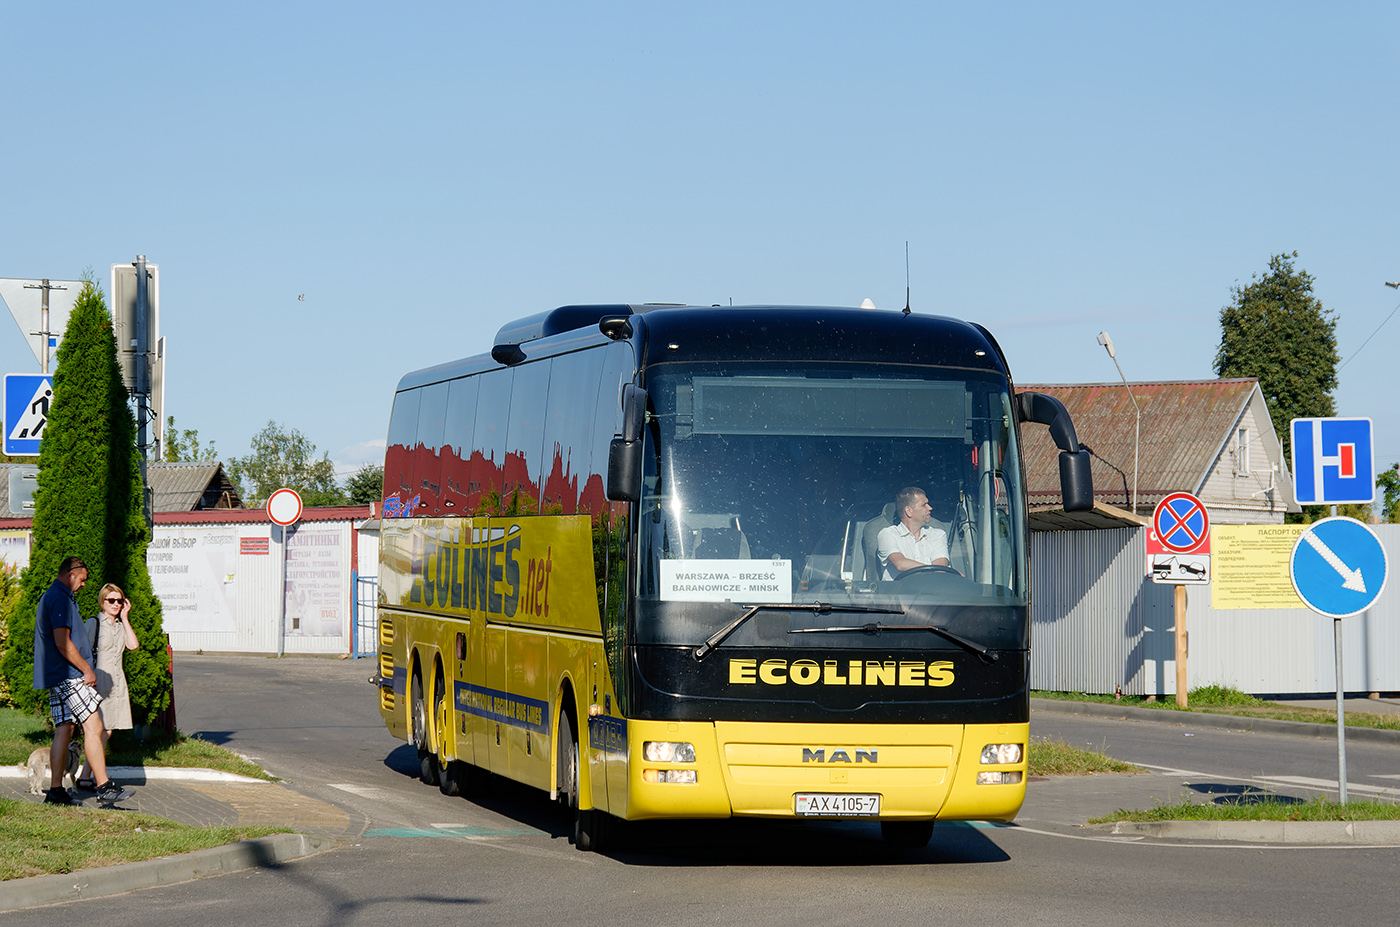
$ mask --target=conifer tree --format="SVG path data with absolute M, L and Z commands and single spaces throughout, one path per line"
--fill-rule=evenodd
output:
M 40 449 L 30 565 L 22 575 L 23 596 L 9 619 L 9 641 L 0 668 L 9 685 L 12 704 L 38 713 L 48 705 L 45 692 L 32 688 L 33 634 L 37 602 L 54 579 L 61 559 L 72 554 L 81 557 L 89 567 L 89 581 L 77 598 L 83 617 L 98 615 L 98 591 L 106 581 L 120 585 L 132 603 L 129 619 L 141 642 L 139 650 L 127 652 L 124 664 L 135 722 L 149 722 L 170 703 L 172 692 L 160 602 L 154 595 L 146 563 L 146 549 L 150 539 L 142 508 L 139 453 L 135 443 L 135 423 L 118 363 L 111 318 L 100 290 L 89 278 L 75 304 L 57 354 L 53 377 L 54 397 Z

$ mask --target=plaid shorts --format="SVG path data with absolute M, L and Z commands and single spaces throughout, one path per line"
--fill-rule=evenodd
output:
M 82 724 L 98 707 L 101 697 L 94 688 L 88 685 L 81 678 L 69 678 L 50 689 L 50 709 L 53 722 L 55 726 L 67 723 Z

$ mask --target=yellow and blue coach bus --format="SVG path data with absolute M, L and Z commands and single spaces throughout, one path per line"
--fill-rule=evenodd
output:
M 938 819 L 1011 820 L 1023 802 L 1028 741 L 1029 581 L 1026 503 L 1018 436 L 1021 421 L 1048 424 L 1058 447 L 1066 509 L 1092 507 L 1088 460 L 1060 403 L 1042 394 L 1015 395 L 1001 348 L 982 326 L 955 320 L 872 308 L 565 306 L 504 326 L 487 354 L 410 373 L 399 382 L 388 430 L 381 543 L 378 686 L 381 712 L 391 733 L 417 746 L 423 779 L 451 794 L 471 788 L 486 771 L 544 790 L 573 809 L 576 846 L 599 849 L 620 820 L 671 818 L 869 818 L 895 846 L 923 846 Z M 895 496 L 906 487 L 920 488 L 947 549 L 947 564 L 890 574 L 877 553 L 879 531 L 899 522 Z

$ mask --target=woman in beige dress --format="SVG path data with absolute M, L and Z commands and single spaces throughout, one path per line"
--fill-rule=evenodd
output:
M 133 725 L 127 683 L 124 673 L 123 663 L 125 651 L 139 648 L 139 641 L 129 621 L 130 602 L 118 585 L 107 583 L 99 592 L 100 611 L 94 643 L 96 687 L 102 698 L 98 708 L 103 724 L 102 736 L 104 751 L 112 730 L 131 729 Z M 83 779 L 78 785 L 86 786 L 87 782 Z

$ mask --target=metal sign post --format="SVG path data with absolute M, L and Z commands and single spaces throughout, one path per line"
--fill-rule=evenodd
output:
M 52 353 L 65 329 L 73 307 L 82 290 L 83 281 L 44 279 L 0 278 L 0 299 L 9 309 L 44 373 L 50 372 Z M 42 291 L 38 299 L 34 299 L 33 289 Z
M 283 487 L 273 492 L 266 503 L 266 510 L 270 520 L 280 528 L 280 544 L 281 552 L 278 637 L 278 657 L 283 656 L 285 651 L 287 552 L 288 529 L 298 521 L 302 513 L 302 500 L 295 490 Z
M 1365 525 L 1354 519 L 1332 516 L 1309 525 L 1295 544 L 1290 561 L 1290 578 L 1300 599 L 1317 614 L 1334 619 L 1334 631 L 1339 787 L 1339 801 L 1347 802 L 1342 625 L 1341 619 L 1363 613 L 1380 595 L 1387 581 L 1388 561 L 1384 548 L 1374 533 Z

